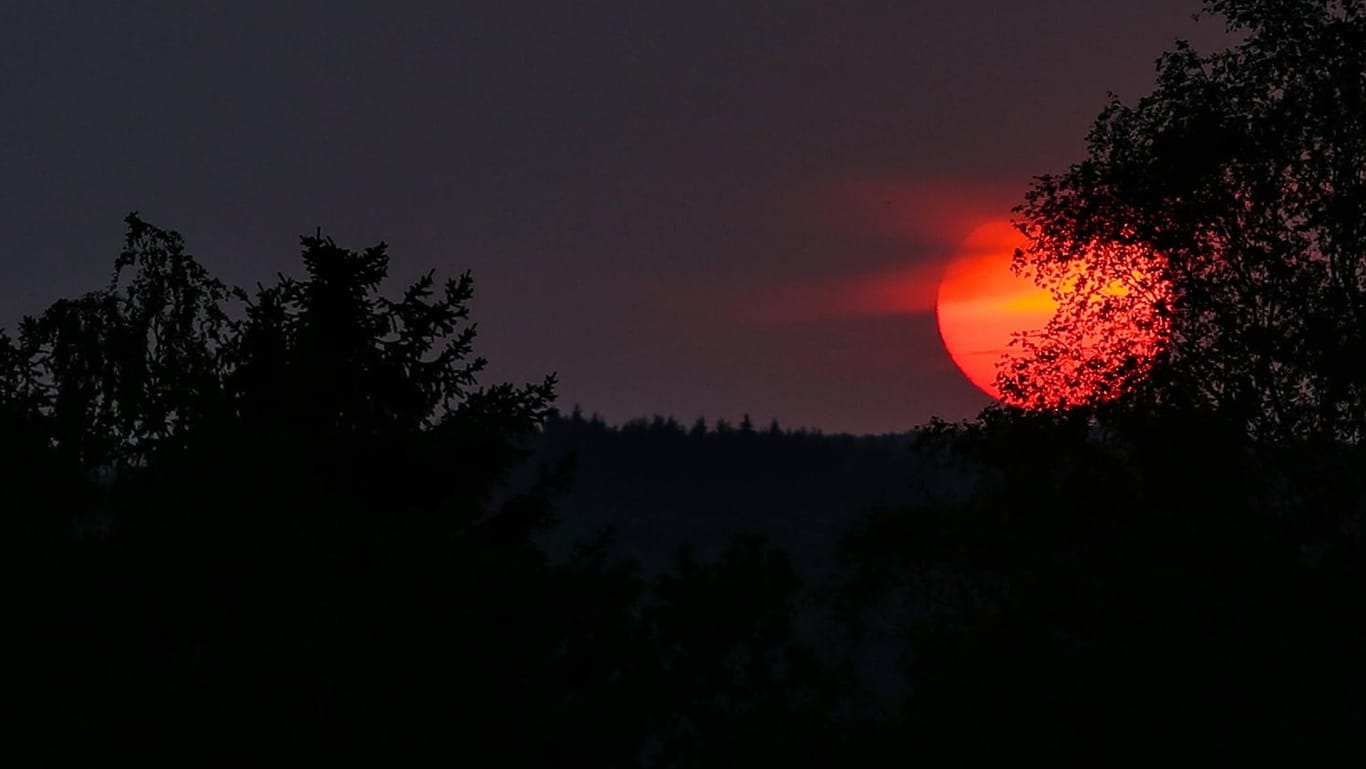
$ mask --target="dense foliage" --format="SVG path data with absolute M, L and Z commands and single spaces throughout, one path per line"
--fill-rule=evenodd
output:
M 1366 618 L 1359 606 L 1366 583 L 1366 447 L 1366 100 L 1366 5 L 1358 0 L 1211 0 L 1206 9 L 1224 16 L 1240 43 L 1206 56 L 1182 43 L 1159 60 L 1156 90 L 1132 106 L 1112 100 L 1090 131 L 1088 156 L 1062 173 L 1038 178 L 1019 213 L 1032 246 L 1017 255 L 1016 266 L 1056 290 L 1079 278 L 1089 290 L 1067 293 L 1053 325 L 1021 340 L 1026 356 L 1000 373 L 1009 400 L 1046 410 L 991 409 L 970 425 L 934 425 L 924 439 L 968 467 L 978 487 L 964 503 L 918 507 L 870 516 L 844 540 L 850 568 L 845 613 L 855 617 L 890 602 L 904 611 L 880 628 L 902 642 L 909 694 L 898 714 L 905 755 L 932 761 L 1125 759 L 1335 765 L 1366 756 Z M 1144 320 L 1162 341 L 1156 350 L 1097 335 L 1113 317 L 1135 317 L 1137 303 L 1154 309 Z M 1058 391 L 1102 395 L 1058 405 Z M 1129 292 L 1097 296 L 1116 280 Z
M 547 765 L 567 755 L 591 756 L 598 766 L 716 766 L 743 755 L 781 754 L 795 718 L 818 735 L 830 690 L 825 669 L 791 639 L 785 623 L 799 583 L 785 556 L 751 537 L 706 562 L 681 552 L 675 566 L 648 580 L 591 540 L 568 558 L 551 564 L 532 539 L 552 518 L 549 497 L 564 481 L 564 468 L 551 465 L 518 489 L 494 496 L 549 413 L 554 383 L 477 387 L 468 275 L 438 286 L 429 274 L 391 300 L 379 293 L 388 267 L 384 246 L 353 253 L 320 236 L 302 239 L 304 275 L 247 293 L 216 282 L 185 250 L 179 237 L 133 216 L 111 285 L 25 320 L 16 337 L 2 340 L 0 483 L 23 594 L 13 616 L 22 631 L 16 691 L 31 722 L 24 765 L 122 765 L 151 762 L 281 764 L 345 758 L 388 764 Z
M 1089 132 L 1087 157 L 1064 172 L 1038 178 L 1019 212 L 1033 245 L 1017 257 L 1017 265 L 1053 287 L 1088 259 L 1097 284 L 1123 279 L 1135 289 L 1128 301 L 1158 309 L 1151 322 L 1166 341 L 1145 382 L 1126 378 L 1127 404 L 1214 410 L 1264 439 L 1309 436 L 1359 441 L 1366 418 L 1366 135 L 1366 5 L 1358 0 L 1212 0 L 1206 8 L 1223 16 L 1240 41 L 1231 48 L 1204 55 L 1183 43 L 1160 58 L 1155 91 L 1131 105 L 1112 99 Z M 1108 313 L 1133 313 L 1132 308 L 1082 300 L 1065 304 L 1049 334 L 1026 341 L 1034 355 L 1004 375 L 1004 384 L 1020 401 L 1056 385 L 1061 360 L 1124 361 L 1123 350 L 1103 349 L 1098 356 L 1075 342 Z

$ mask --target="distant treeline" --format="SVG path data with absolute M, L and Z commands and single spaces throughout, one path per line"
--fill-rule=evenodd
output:
M 659 415 L 629 419 L 617 426 L 609 426 L 602 416 L 595 412 L 586 417 L 580 407 L 575 405 L 567 416 L 557 411 L 552 415 L 552 419 L 566 419 L 574 423 L 585 422 L 598 429 L 631 432 L 647 431 L 659 433 L 685 433 L 693 438 L 712 434 L 725 435 L 737 432 L 747 434 L 760 433 L 771 436 L 804 437 L 826 437 L 821 429 L 808 427 L 784 428 L 775 417 L 762 427 L 757 427 L 747 412 L 739 420 L 733 422 L 723 417 L 710 422 L 704 417 L 698 417 L 686 425 L 673 416 Z M 859 440 L 867 440 L 873 438 L 895 438 L 897 434 L 891 433 L 880 436 L 856 436 L 840 433 L 834 435 Z
M 916 432 L 878 436 L 826 435 L 813 429 L 782 430 L 774 420 L 765 430 L 756 429 L 747 417 L 734 426 L 720 418 L 709 428 L 701 418 L 687 426 L 671 417 L 638 418 L 613 427 L 576 409 L 567 416 L 552 414 L 527 446 L 533 451 L 530 461 L 514 474 L 512 487 L 532 480 L 535 467 L 572 458 L 573 470 L 565 489 L 554 499 L 557 523 L 539 537 L 552 553 L 564 554 L 602 528 L 612 530 L 618 555 L 634 557 L 649 572 L 665 567 L 677 547 L 685 544 L 714 555 L 736 535 L 761 533 L 787 550 L 806 574 L 822 574 L 832 567 L 838 535 L 862 512 L 872 507 L 898 507 L 963 491 L 963 483 L 941 463 L 916 451 Z

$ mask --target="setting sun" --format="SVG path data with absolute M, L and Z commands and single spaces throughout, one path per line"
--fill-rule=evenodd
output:
M 940 283 L 936 305 L 939 330 L 945 346 L 955 364 L 972 383 L 992 397 L 999 399 L 1001 395 L 995 381 L 998 362 L 1011 351 L 1009 344 L 1014 332 L 1043 328 L 1058 308 L 1049 292 L 1033 283 L 1029 278 L 1014 274 L 1010 268 L 1013 251 L 1028 244 L 1023 235 L 1006 221 L 982 224 L 959 246 Z
M 943 344 L 957 367 L 974 385 L 995 399 L 1004 399 L 996 376 L 1003 365 L 1024 361 L 1025 352 L 1011 341 L 1023 334 L 1034 334 L 1044 329 L 1060 310 L 1057 296 L 1071 296 L 1084 269 L 1096 269 L 1096 265 L 1076 266 L 1066 275 L 1060 295 L 1011 270 L 1013 253 L 1028 246 L 1028 239 L 1007 221 L 995 221 L 980 225 L 962 242 L 945 270 L 939 286 L 935 311 Z M 1102 280 L 1099 288 L 1091 289 L 1088 301 L 1093 308 L 1108 300 L 1124 307 L 1119 313 L 1094 313 L 1089 326 L 1049 341 L 1066 352 L 1047 367 L 1037 367 L 1032 371 L 1041 404 L 1054 405 L 1082 400 L 1102 400 L 1115 390 L 1116 378 L 1134 358 L 1150 358 L 1159 343 L 1154 306 L 1146 297 L 1131 294 L 1131 285 L 1145 282 L 1141 266 L 1150 269 L 1152 257 L 1131 250 L 1122 252 L 1123 262 L 1110 258 L 1106 264 L 1126 263 L 1125 279 Z

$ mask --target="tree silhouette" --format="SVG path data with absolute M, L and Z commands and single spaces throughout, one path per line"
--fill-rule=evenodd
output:
M 888 638 L 900 648 L 904 686 L 894 717 L 895 750 L 907 761 L 946 763 L 1016 760 L 1065 762 L 1122 750 L 1126 759 L 1153 760 L 1174 754 L 1220 763 L 1258 758 L 1330 763 L 1366 755 L 1366 735 L 1361 728 L 1366 670 L 1357 651 L 1366 639 L 1357 597 L 1366 586 L 1366 553 L 1359 537 L 1366 486 L 1354 470 L 1363 457 L 1355 447 L 1248 452 L 1240 433 L 1172 420 L 1140 430 L 1098 430 L 1086 411 L 1034 413 L 996 410 L 975 423 L 926 431 L 921 440 L 949 456 L 976 479 L 970 495 L 933 504 L 873 512 L 842 540 L 847 573 L 838 597 L 840 613 L 866 645 Z
M 1090 357 L 1125 367 L 1140 365 L 1148 375 L 1142 388 L 1129 376 L 1118 390 L 1143 390 L 1139 401 L 1183 408 L 1214 408 L 1260 437 L 1322 436 L 1359 441 L 1366 418 L 1366 379 L 1360 361 L 1366 352 L 1366 176 L 1366 6 L 1357 0 L 1210 0 L 1205 10 L 1222 15 L 1243 40 L 1228 50 L 1202 55 L 1183 42 L 1159 60 L 1156 90 L 1130 107 L 1113 98 L 1089 132 L 1087 158 L 1061 174 L 1039 177 L 1019 210 L 1033 245 L 1017 257 L 1017 266 L 1055 287 L 1088 261 L 1100 285 L 1117 278 L 1135 284 L 1138 298 L 1156 308 L 1150 321 L 1163 339 L 1154 355 L 1125 356 L 1112 348 Z M 1078 355 L 1076 341 L 1107 312 L 1129 313 L 1133 310 L 1088 301 L 1084 292 L 1065 306 L 1042 340 L 1026 341 L 1027 355 L 1017 369 L 1003 371 L 1003 386 L 1017 400 L 1030 403 Z
M 388 268 L 384 245 L 357 253 L 319 236 L 303 238 L 304 278 L 286 278 L 249 296 L 212 278 L 185 250 L 180 237 L 133 216 L 110 285 L 77 299 L 60 301 L 0 344 L 0 401 L 6 426 L 4 479 L 28 554 L 22 561 L 37 581 L 28 616 L 47 618 L 30 651 L 38 661 L 30 694 L 49 729 L 48 759 L 60 762 L 195 755 L 235 733 L 233 750 L 279 760 L 331 751 L 323 737 L 348 734 L 351 749 L 382 755 L 432 748 L 431 719 L 464 712 L 456 689 L 440 690 L 460 668 L 512 680 L 514 624 L 497 625 L 504 606 L 522 607 L 523 648 L 545 642 L 525 626 L 546 600 L 546 570 L 528 537 L 550 514 L 545 498 L 556 476 L 494 510 L 487 503 L 520 451 L 516 443 L 548 415 L 554 383 L 478 388 L 467 307 L 472 287 L 468 274 L 438 287 L 429 273 L 393 300 L 378 294 Z M 506 682 L 470 677 L 488 714 L 511 706 Z M 463 649 L 483 666 L 442 664 L 440 657 Z M 463 629 L 475 617 L 486 630 Z
M 11 615 L 23 629 L 15 688 L 30 722 L 20 765 L 119 765 L 152 762 L 287 764 L 346 759 L 401 765 L 543 766 L 576 754 L 607 767 L 731 766 L 745 756 L 800 765 L 829 765 L 845 744 L 835 714 L 834 676 L 790 632 L 798 581 L 784 554 L 756 539 L 739 540 L 713 561 L 681 555 L 670 570 L 644 578 L 633 563 L 610 556 L 610 535 L 588 541 L 570 558 L 551 563 L 532 536 L 553 519 L 552 498 L 568 483 L 571 461 L 549 456 L 532 478 L 506 485 L 529 440 L 552 415 L 553 377 L 529 386 L 479 386 L 469 274 L 439 284 L 429 272 L 393 299 L 382 293 L 389 263 L 384 245 L 353 252 L 320 235 L 302 238 L 302 273 L 249 293 L 215 281 L 187 252 L 179 236 L 133 217 L 110 284 L 79 298 L 61 301 L 0 340 L 0 471 L 12 559 L 28 585 Z M 660 417 L 620 431 L 633 441 L 689 441 L 678 422 Z
M 934 424 L 920 434 L 921 446 L 958 466 L 971 483 L 968 493 L 915 508 L 873 511 L 843 538 L 845 573 L 836 604 L 856 638 L 887 637 L 900 647 L 904 685 L 892 716 L 893 750 L 905 760 L 932 763 L 1069 762 L 1124 751 L 1125 759 L 1333 764 L 1366 756 L 1366 668 L 1359 653 L 1366 631 L 1358 605 L 1366 581 L 1364 453 L 1366 300 L 1366 5 L 1358 0 L 1211 0 L 1205 10 L 1223 15 L 1242 41 L 1227 51 L 1202 56 L 1183 43 L 1160 59 L 1156 91 L 1131 107 L 1112 99 L 1090 132 L 1088 156 L 1061 174 L 1038 178 L 1019 212 L 1032 246 L 1016 255 L 1016 267 L 1055 292 L 1061 307 L 1049 327 L 1019 340 L 1025 355 L 999 373 L 1007 403 L 964 425 Z M 1105 334 L 1115 317 L 1132 321 L 1133 336 Z

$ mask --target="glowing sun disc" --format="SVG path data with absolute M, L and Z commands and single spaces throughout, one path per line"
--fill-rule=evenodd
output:
M 966 378 L 985 393 L 998 400 L 1002 397 L 995 383 L 998 362 L 1013 350 L 1009 346 L 1013 333 L 1043 328 L 1056 312 L 1057 306 L 1049 291 L 1038 286 L 1028 277 L 1016 275 L 1010 268 L 1015 249 L 1026 247 L 1028 240 L 1008 222 L 994 221 L 979 226 L 964 240 L 949 263 L 940 282 L 936 303 L 936 313 L 941 339 L 953 362 Z
M 1165 342 L 1168 326 L 1161 307 L 1170 305 L 1171 289 L 1164 277 L 1165 259 L 1138 244 L 1092 243 L 1080 259 L 1046 262 L 1049 290 L 1010 270 L 1015 250 L 1029 246 L 1028 240 L 1007 222 L 992 222 L 980 226 L 965 239 L 945 271 L 938 290 L 936 312 L 941 339 L 954 363 L 975 386 L 1000 401 L 997 374 L 1004 364 L 1013 381 L 1008 399 L 1018 406 L 1048 408 L 1099 402 L 1120 396 L 1146 371 Z M 1030 350 L 1011 344 L 1022 334 L 1029 335 Z M 1054 294 L 1066 303 L 1061 313 Z

